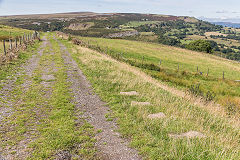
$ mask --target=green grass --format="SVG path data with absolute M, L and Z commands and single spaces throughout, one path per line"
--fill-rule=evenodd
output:
M 96 93 L 100 96 L 103 101 L 107 102 L 113 112 L 111 115 L 106 115 L 106 117 L 113 117 L 118 118 L 119 130 L 124 137 L 131 140 L 131 146 L 137 149 L 145 159 L 183 159 L 187 160 L 200 159 L 239 159 L 239 141 L 240 137 L 239 126 L 235 128 L 230 125 L 227 119 L 218 117 L 195 105 L 190 104 L 183 99 L 179 98 L 160 88 L 151 82 L 149 77 L 142 73 L 136 74 L 140 69 L 116 61 L 106 56 L 87 49 L 82 48 L 74 49 L 74 45 L 66 41 L 64 43 L 68 46 L 69 50 L 83 72 L 91 82 Z M 207 137 L 202 139 L 195 138 L 193 139 L 173 139 L 168 136 L 169 133 L 180 133 L 189 131 L 194 130 L 204 133 Z M 147 114 L 163 112 L 168 116 L 164 119 L 154 120 L 147 119 Z M 146 101 L 151 102 L 152 106 L 131 106 L 131 101 Z M 137 91 L 141 95 L 129 97 L 120 95 L 120 91 L 133 91 Z M 139 42 L 121 41 L 120 45 L 124 44 L 128 45 L 138 43 Z M 101 39 L 103 44 L 112 45 L 110 40 Z M 115 40 L 115 45 L 120 40 Z M 142 49 L 142 45 L 137 46 Z
M 12 37 L 12 38 L 24 35 L 24 33 L 27 34 L 32 33 L 32 31 L 24 29 L 17 28 L 8 26 L 0 25 L 0 38 L 1 36 Z
M 237 109 L 236 113 L 238 113 L 240 109 L 240 83 L 234 80 L 240 80 L 240 64 L 236 62 L 224 59 L 208 54 L 196 52 L 178 48 L 166 46 L 158 44 L 142 42 L 112 39 L 94 38 L 85 38 L 81 37 L 79 38 L 86 42 L 88 41 L 91 47 L 106 53 L 117 58 L 119 53 L 124 56 L 124 61 L 132 65 L 141 68 L 146 73 L 157 79 L 165 82 L 170 85 L 174 85 L 175 87 L 187 90 L 193 85 L 200 84 L 200 91 L 203 92 L 204 97 L 207 97 L 208 92 L 215 96 L 215 100 L 226 106 L 226 110 L 228 113 L 228 105 L 235 105 Z M 222 79 L 224 71 L 225 80 Z M 161 67 L 159 64 L 161 59 Z M 199 75 L 201 71 L 203 75 Z M 179 70 L 177 69 L 179 64 Z M 209 68 L 209 74 L 207 74 Z

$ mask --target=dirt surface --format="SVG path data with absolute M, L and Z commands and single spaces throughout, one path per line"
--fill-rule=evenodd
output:
M 68 80 L 72 84 L 70 88 L 74 96 L 74 102 L 76 105 L 76 110 L 84 110 L 84 114 L 79 116 L 79 118 L 85 118 L 95 129 L 97 131 L 101 130 L 102 131 L 95 136 L 97 141 L 95 145 L 99 152 L 96 156 L 100 159 L 109 160 L 135 160 L 142 159 L 138 155 L 137 151 L 128 147 L 128 142 L 120 137 L 119 133 L 115 132 L 118 128 L 115 122 L 106 120 L 105 115 L 109 113 L 109 109 L 104 102 L 102 102 L 98 96 L 92 91 L 90 84 L 82 72 L 78 67 L 77 63 L 72 59 L 70 54 L 66 49 L 66 47 L 60 44 L 62 52 L 65 51 L 63 58 L 68 69 L 67 73 L 68 75 Z

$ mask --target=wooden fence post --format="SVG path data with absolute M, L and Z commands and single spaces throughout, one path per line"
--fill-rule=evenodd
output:
M 207 76 L 209 75 L 209 69 L 208 67 Z
M 18 45 L 17 41 L 17 37 L 15 40 L 15 46 L 17 50 Z
M 3 40 L 4 53 L 6 55 L 7 54 L 6 51 L 5 40 Z
M 12 42 L 10 38 L 9 40 L 9 45 L 11 51 L 12 49 Z

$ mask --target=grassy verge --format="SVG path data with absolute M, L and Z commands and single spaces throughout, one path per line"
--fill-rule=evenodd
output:
M 194 105 L 190 104 L 183 99 L 174 96 L 168 92 L 160 88 L 148 81 L 149 77 L 147 75 L 142 79 L 132 71 L 134 67 L 116 61 L 110 58 L 85 48 L 78 47 L 78 49 L 73 51 L 72 48 L 76 47 L 66 41 L 64 42 L 68 47 L 70 52 L 92 84 L 97 94 L 101 97 L 103 101 L 107 102 L 113 111 L 112 117 L 116 117 L 120 126 L 119 130 L 125 138 L 131 139 L 131 146 L 137 148 L 146 159 L 221 159 L 239 159 L 239 141 L 240 137 L 239 127 L 235 128 L 228 124 L 227 120 L 211 114 L 207 111 Z M 169 137 L 169 133 L 181 133 L 193 130 L 204 133 L 208 137 L 200 139 L 199 138 L 189 139 L 184 138 L 180 139 L 176 139 Z M 148 114 L 163 112 L 168 116 L 166 118 L 157 120 L 150 120 L 146 118 Z M 120 91 L 131 91 L 134 90 L 140 92 L 139 96 L 128 97 L 119 95 Z M 147 101 L 151 103 L 151 106 L 131 106 L 131 101 Z M 139 70 L 139 74 L 143 74 Z

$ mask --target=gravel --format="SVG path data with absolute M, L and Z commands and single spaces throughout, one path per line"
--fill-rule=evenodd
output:
M 68 80 L 72 84 L 70 88 L 74 96 L 74 101 L 76 105 L 76 110 L 85 111 L 83 115 L 79 115 L 79 119 L 84 118 L 97 130 L 102 130 L 102 132 L 97 134 L 96 137 L 97 141 L 95 145 L 98 150 L 98 155 L 100 159 L 119 160 L 137 160 L 141 159 L 137 151 L 133 149 L 128 147 L 129 144 L 127 140 L 121 138 L 119 133 L 115 132 L 118 128 L 115 122 L 106 120 L 105 115 L 109 113 L 109 107 L 107 107 L 105 103 L 100 100 L 99 96 L 94 93 L 92 89 L 91 85 L 86 78 L 83 73 L 79 68 L 76 62 L 72 59 L 70 53 L 65 49 L 67 48 L 60 43 L 61 50 L 65 52 L 63 56 L 64 61 L 67 68 Z

